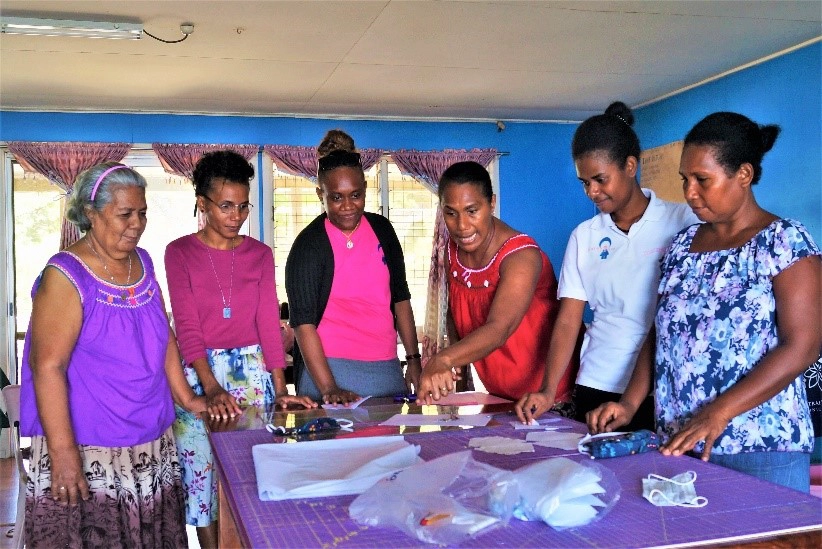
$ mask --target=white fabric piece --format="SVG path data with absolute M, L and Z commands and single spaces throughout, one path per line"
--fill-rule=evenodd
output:
M 530 453 L 535 451 L 533 445 L 519 439 L 497 436 L 490 436 L 488 437 L 477 437 L 469 440 L 469 447 L 485 452 L 506 455 L 513 455 L 521 453 Z
M 550 425 L 548 424 L 560 421 L 559 419 L 550 419 L 548 420 L 542 420 L 538 421 L 534 420 L 528 424 L 524 424 L 519 421 L 511 421 L 510 423 L 515 430 L 539 430 L 552 431 L 564 428 L 568 428 L 571 426 L 563 425 Z
M 372 397 L 370 395 L 361 398 L 357 400 L 346 405 L 340 404 L 322 404 L 322 408 L 325 410 L 350 410 L 355 409 L 368 399 Z
M 587 524 L 598 514 L 597 508 L 606 506 L 595 494 L 606 493 L 600 484 L 601 477 L 596 469 L 581 465 L 569 459 L 560 457 L 541 461 L 518 469 L 514 473 L 519 485 L 522 504 L 521 516 L 531 521 L 537 517 L 556 529 L 570 528 Z
M 603 438 L 612 437 L 626 434 L 627 432 L 618 431 L 616 432 L 608 432 L 602 433 L 595 435 L 588 433 L 578 441 L 577 448 L 579 452 L 590 456 L 593 458 L 591 455 L 590 446 L 587 446 L 589 442 Z
M 385 476 L 422 461 L 418 456 L 421 447 L 407 443 L 402 437 L 386 436 L 359 438 L 322 440 L 287 444 L 266 444 L 254 446 L 252 452 L 257 480 L 258 494 L 261 500 L 270 501 L 361 493 Z
M 570 433 L 550 431 L 531 431 L 526 436 L 526 441 L 541 446 L 555 448 L 565 450 L 577 450 L 579 441 L 584 436 L 577 433 Z

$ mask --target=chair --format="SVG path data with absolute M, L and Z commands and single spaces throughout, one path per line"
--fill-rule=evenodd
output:
M 2 394 L 5 401 L 6 410 L 10 424 L 12 448 L 18 472 L 19 481 L 16 520 L 14 528 L 13 544 L 15 548 L 22 549 L 24 545 L 24 529 L 25 509 L 27 474 L 20 448 L 19 426 L 20 418 L 20 385 L 7 385 L 2 390 Z

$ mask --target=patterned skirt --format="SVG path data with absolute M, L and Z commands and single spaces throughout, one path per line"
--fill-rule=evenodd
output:
M 214 472 L 214 462 L 205 424 L 199 416 L 175 406 L 176 420 L 173 425 L 181 464 L 184 490 L 186 495 L 186 524 L 203 527 L 217 520 L 217 478 Z M 230 349 L 207 349 L 207 359 L 216 379 L 226 391 L 233 395 L 240 406 L 261 406 L 274 404 L 274 390 L 271 375 L 265 368 L 262 350 L 258 344 L 245 347 Z M 204 391 L 194 368 L 186 364 L 184 371 L 187 379 L 196 394 L 203 395 Z
M 181 472 L 170 426 L 161 437 L 153 441 L 129 447 L 107 447 L 78 445 L 91 495 L 90 499 L 75 506 L 66 506 L 53 500 L 51 494 L 51 463 L 46 440 L 43 436 L 32 436 L 30 469 L 26 497 L 25 542 L 29 548 L 156 548 L 185 547 L 187 543 L 183 510 L 184 498 L 181 482 Z

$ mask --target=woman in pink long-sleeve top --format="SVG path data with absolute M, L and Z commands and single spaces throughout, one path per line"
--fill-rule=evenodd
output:
M 252 208 L 248 200 L 253 168 L 243 157 L 231 151 L 217 151 L 206 155 L 198 162 L 193 175 L 197 205 L 206 220 L 202 230 L 171 242 L 166 249 L 165 262 L 175 327 L 188 381 L 196 393 L 205 395 L 209 404 L 224 418 L 241 413 L 239 405 L 250 406 L 301 404 L 310 407 L 317 406 L 309 398 L 288 395 L 283 369 L 285 365 L 275 284 L 273 253 L 268 246 L 252 238 L 238 235 Z M 179 408 L 174 426 L 187 497 L 186 523 L 196 526 L 201 547 L 216 547 L 217 499 L 212 455 L 203 420 Z

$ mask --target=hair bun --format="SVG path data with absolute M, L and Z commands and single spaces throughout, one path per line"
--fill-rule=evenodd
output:
M 634 117 L 630 108 L 625 103 L 618 101 L 610 104 L 603 113 L 607 115 L 615 116 L 621 120 L 630 127 L 632 127 L 634 122 Z
M 760 126 L 760 132 L 762 143 L 762 150 L 763 154 L 771 150 L 781 130 L 780 126 L 771 124 L 771 125 Z
M 334 151 L 339 150 L 349 152 L 356 152 L 355 142 L 352 137 L 345 132 L 339 129 L 333 129 L 328 131 L 320 143 L 317 148 L 317 153 L 318 157 L 323 157 Z

